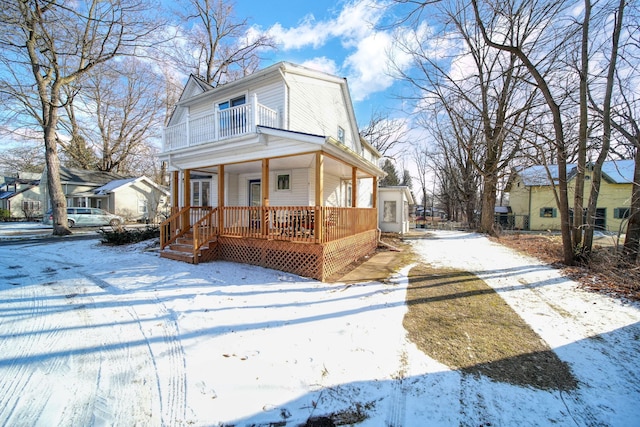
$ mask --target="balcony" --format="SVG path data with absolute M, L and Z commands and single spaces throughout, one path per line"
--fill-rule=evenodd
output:
M 163 129 L 163 152 L 169 152 L 181 149 L 215 142 L 249 134 L 255 132 L 256 126 L 279 127 L 279 119 L 276 111 L 258 103 L 257 96 L 253 95 L 250 103 L 222 110 L 218 110 L 192 117 L 188 115 L 185 122 L 170 126 Z

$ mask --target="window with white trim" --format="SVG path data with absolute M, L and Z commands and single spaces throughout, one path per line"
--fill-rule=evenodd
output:
M 289 190 L 291 189 L 290 174 L 291 173 L 277 173 L 276 176 L 276 190 L 279 191 L 284 191 Z

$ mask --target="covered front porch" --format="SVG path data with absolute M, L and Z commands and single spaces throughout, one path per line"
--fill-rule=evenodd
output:
M 237 163 L 223 164 L 172 172 L 172 200 L 176 201 L 171 216 L 161 224 L 161 256 L 196 263 L 219 259 L 267 267 L 322 280 L 375 250 L 378 239 L 377 176 L 326 152 L 318 151 Z

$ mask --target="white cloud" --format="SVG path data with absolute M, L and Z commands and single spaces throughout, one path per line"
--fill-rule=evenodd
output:
M 317 57 L 303 62 L 301 65 L 308 68 L 334 75 L 339 75 L 339 68 L 334 60 L 331 59 L 324 56 L 320 57 Z
M 348 56 L 344 64 L 348 71 L 348 77 L 353 98 L 357 101 L 365 99 L 369 94 L 387 89 L 393 84 L 393 78 L 390 74 L 387 53 L 391 45 L 391 39 L 388 33 L 379 32 L 370 34 L 369 36 L 359 41 L 356 52 Z
M 299 49 L 310 46 L 314 48 L 317 48 L 323 45 L 331 34 L 327 31 L 323 22 L 316 22 L 313 15 L 307 15 L 297 27 L 285 28 L 278 22 L 266 31 L 275 41 L 279 45 L 285 50 Z
M 387 51 L 392 46 L 390 33 L 374 29 L 382 18 L 386 8 L 387 2 L 383 0 L 372 0 L 358 1 L 347 2 L 341 11 L 334 18 L 317 21 L 313 15 L 307 15 L 296 27 L 284 28 L 279 22 L 266 31 L 283 50 L 298 50 L 306 48 L 320 49 L 333 40 L 338 40 L 344 50 L 333 57 L 319 56 L 304 62 L 303 65 L 333 74 L 347 76 L 354 100 L 362 100 L 372 93 L 385 90 L 392 85 L 393 80 L 390 76 L 387 61 Z M 338 66 L 343 57 L 345 62 Z

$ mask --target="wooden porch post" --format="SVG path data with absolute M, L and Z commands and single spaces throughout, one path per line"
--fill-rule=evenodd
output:
M 180 193 L 179 188 L 179 182 L 180 184 L 179 175 L 179 171 L 172 171 L 172 182 L 171 186 L 172 192 L 171 194 L 172 200 L 171 199 L 172 210 L 178 211 L 180 206 L 179 193 Z M 173 213 L 175 212 L 170 212 Z
M 352 209 L 357 207 L 358 184 L 357 183 L 357 169 L 354 165 L 352 168 L 352 178 L 351 201 L 351 207 Z M 350 225 L 351 227 L 351 232 L 353 236 L 356 232 L 357 220 L 352 220 Z M 353 214 L 355 217 L 355 212 Z
M 352 167 L 352 186 L 351 197 L 352 201 L 351 206 L 353 208 L 357 207 L 357 196 L 358 192 L 357 187 L 357 169 L 356 167 Z
M 218 234 L 222 234 L 224 229 L 224 216 L 225 194 L 225 165 L 219 165 L 218 168 L 218 224 Z
M 373 176 L 373 190 L 372 188 L 373 193 L 372 206 L 373 208 L 377 208 L 378 188 L 378 180 L 377 176 Z
M 372 225 L 377 228 L 379 227 L 379 210 L 377 209 L 378 199 L 378 177 L 373 175 L 372 179 L 373 183 L 372 182 L 373 187 L 372 189 L 373 193 L 372 202 L 372 207 L 374 210 L 375 224 Z
M 261 187 L 262 195 L 261 212 L 262 210 L 261 219 L 261 228 L 263 236 L 267 236 L 269 231 L 269 216 L 268 211 L 270 194 L 269 175 L 270 177 L 269 168 L 269 158 L 262 159 L 262 168 Z M 257 103 L 257 96 L 256 98 L 255 98 Z
M 316 154 L 315 191 L 315 203 L 316 209 L 314 230 L 316 235 L 317 242 L 323 242 L 323 224 L 324 226 L 323 210 L 318 208 L 323 206 L 323 165 L 324 161 L 322 152 L 318 151 Z
M 190 169 L 186 169 L 183 173 L 184 173 L 184 198 L 183 202 L 185 207 L 190 207 L 191 205 L 191 195 L 190 174 Z
M 183 191 L 184 197 L 183 204 L 184 202 L 184 207 L 191 207 L 191 196 L 190 173 L 190 169 L 185 169 L 183 173 L 184 175 L 183 185 L 184 185 Z M 183 217 L 182 221 L 183 227 L 186 226 L 191 227 L 190 220 L 190 210 L 186 210 Z

